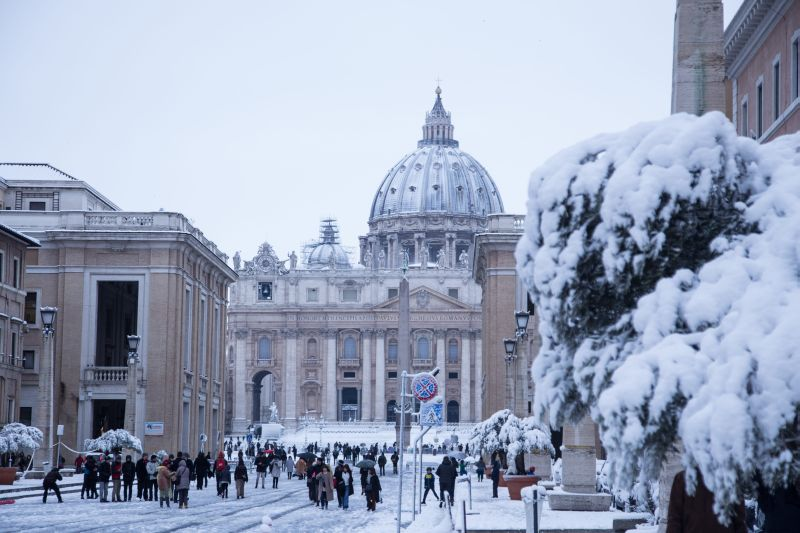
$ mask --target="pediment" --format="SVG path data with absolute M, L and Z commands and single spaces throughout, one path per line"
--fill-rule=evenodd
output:
M 409 294 L 410 311 L 417 311 L 471 310 L 470 306 L 459 300 L 451 297 L 428 287 L 423 286 L 412 289 Z M 374 307 L 376 310 L 385 309 L 390 309 L 395 310 L 399 309 L 399 297 L 393 297 Z

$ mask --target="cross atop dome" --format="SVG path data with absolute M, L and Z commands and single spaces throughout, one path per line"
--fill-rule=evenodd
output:
M 425 124 L 423 126 L 423 139 L 418 142 L 418 147 L 429 145 L 433 145 L 458 146 L 458 141 L 453 139 L 454 126 L 452 125 L 450 113 L 444 109 L 441 97 L 442 90 L 438 84 L 435 91 L 436 99 L 433 108 L 426 116 Z

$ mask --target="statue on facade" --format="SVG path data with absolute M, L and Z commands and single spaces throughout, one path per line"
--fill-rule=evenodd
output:
M 364 263 L 365 267 L 369 269 L 373 268 L 373 256 L 370 250 L 368 248 L 365 252 L 364 257 Z
M 446 255 L 444 250 L 440 249 L 437 254 L 437 258 L 436 263 L 437 268 L 442 269 L 446 268 Z
M 292 251 L 289 257 L 290 265 L 290 270 L 293 271 L 296 269 L 297 265 L 297 260 L 298 258 L 294 251 Z
M 270 423 L 279 423 L 278 410 L 277 406 L 276 406 L 275 402 L 273 402 L 270 407 L 270 420 L 269 418 Z
M 239 251 L 236 251 L 233 257 L 233 261 L 234 269 L 235 271 L 239 271 L 241 266 L 241 256 Z
M 466 250 L 462 250 L 461 254 L 460 254 L 458 259 L 459 265 L 461 268 L 468 269 L 469 267 L 469 258 L 468 254 Z
M 428 259 L 428 255 L 427 250 L 425 246 L 421 246 L 423 247 L 420 247 L 420 253 L 419 264 L 423 267 L 427 266 Z
M 401 254 L 401 267 L 404 272 L 409 270 L 409 263 L 410 259 L 408 251 L 406 248 L 403 248 Z
M 384 248 L 380 248 L 378 255 L 378 258 L 379 268 L 384 269 L 386 266 L 386 254 L 383 249 Z

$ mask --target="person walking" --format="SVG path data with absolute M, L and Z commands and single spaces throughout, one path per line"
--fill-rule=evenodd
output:
M 492 498 L 498 498 L 498 494 L 497 491 L 499 483 L 501 466 L 499 459 L 495 456 L 492 462 L 492 471 L 491 475 L 492 483 Z
M 485 464 L 482 457 L 476 462 L 475 466 L 477 478 L 479 482 L 482 482 L 484 477 L 486 465 Z
M 84 492 L 86 492 L 87 499 L 92 499 L 97 498 L 97 490 L 96 486 L 97 480 L 97 467 L 95 459 L 89 455 L 83 465 L 84 473 L 84 478 L 81 491 L 81 499 L 84 499 Z
M 188 508 L 188 496 L 191 480 L 191 471 L 187 465 L 185 459 L 180 461 L 175 473 L 175 484 L 179 497 L 179 509 L 184 509 Z
M 436 471 L 436 474 L 439 478 L 440 498 L 439 507 L 442 507 L 443 503 L 445 500 L 445 492 L 449 493 L 448 494 L 447 502 L 448 500 L 452 506 L 453 502 L 452 486 L 455 476 L 455 469 L 451 464 L 449 456 L 445 456 Z
M 285 467 L 287 474 L 287 479 L 292 480 L 295 464 L 291 456 L 287 456 L 286 462 L 285 463 Z
M 62 477 L 57 467 L 53 467 L 44 478 L 43 483 L 43 487 L 44 491 L 43 496 L 43 503 L 46 503 L 48 494 L 50 490 L 54 490 L 59 503 L 63 503 L 59 487 L 57 485 L 57 481 L 61 481 Z
M 336 492 L 337 497 L 338 507 L 343 507 L 343 499 L 345 488 L 343 484 L 342 475 L 343 471 L 344 461 L 340 460 L 334 470 L 333 475 L 333 482 L 334 488 Z
M 381 476 L 385 475 L 385 466 L 387 462 L 386 456 L 385 456 L 383 452 L 382 451 L 380 455 L 378 458 L 377 462 L 379 466 L 379 472 Z
M 432 491 L 434 496 L 439 502 L 439 496 L 435 490 L 435 479 L 431 467 L 426 467 L 426 473 L 424 477 L 424 492 L 421 504 L 426 504 L 426 498 L 429 491 Z
M 104 503 L 108 502 L 107 496 L 108 492 L 108 484 L 111 477 L 111 468 L 110 461 L 107 460 L 103 454 L 99 455 L 98 478 L 100 485 L 100 502 Z
M 170 463 L 169 465 L 171 472 L 176 473 L 181 461 L 183 460 L 183 453 L 179 451 L 177 454 L 177 458 L 174 458 L 170 453 Z M 172 488 L 173 492 L 172 495 L 173 503 L 178 503 L 178 493 L 177 486 L 174 482 Z M 174 477 L 177 478 L 177 476 Z
M 208 458 L 201 452 L 199 452 L 194 462 L 194 466 L 196 478 L 196 486 L 197 490 L 202 490 L 207 484 L 209 466 Z
M 80 454 L 79 453 L 75 460 L 74 464 L 75 468 L 75 474 L 80 474 L 83 472 L 82 468 L 85 461 L 84 457 Z
M 126 459 L 121 468 L 123 485 L 123 500 L 127 502 L 132 500 L 133 483 L 136 475 L 136 465 L 133 463 L 131 455 L 126 455 Z
M 221 471 L 218 471 L 218 478 L 219 496 L 224 499 L 228 499 L 228 487 L 231 481 L 231 477 L 230 466 L 226 461 L 223 466 Z
M 111 467 L 112 491 L 112 502 L 121 502 L 120 490 L 121 488 L 122 466 L 121 457 L 117 454 Z
M 328 509 L 328 502 L 333 499 L 333 477 L 327 464 L 322 464 L 320 473 L 317 476 L 318 481 L 317 485 L 318 489 L 318 493 L 317 498 L 320 503 L 321 509 L 326 510 Z
M 228 462 L 225 459 L 222 451 L 219 451 L 215 463 L 214 461 L 213 470 L 216 477 L 217 491 L 217 496 L 221 495 L 221 491 L 220 482 L 223 471 L 227 469 Z
M 270 471 L 272 478 L 272 488 L 277 490 L 280 476 L 282 472 L 281 467 L 280 460 L 274 459 L 270 467 Z
M 244 463 L 244 459 L 240 457 L 234 473 L 234 479 L 236 486 L 236 491 L 237 499 L 244 499 L 244 493 L 245 483 L 248 481 L 247 468 Z
M 466 465 L 465 459 L 461 459 L 459 463 L 459 475 L 462 476 L 467 474 Z
M 262 451 L 259 451 L 257 457 L 254 462 L 256 470 L 256 476 L 255 488 L 258 488 L 260 479 L 261 485 L 263 490 L 265 487 L 265 481 L 267 469 L 267 465 L 268 461 L 267 458 Z
M 146 454 L 142 454 L 135 464 L 135 468 L 137 485 L 137 497 L 138 501 L 142 501 L 143 497 L 146 499 L 146 495 L 149 485 L 149 478 L 147 470 L 147 465 L 148 463 Z
M 295 467 L 297 476 L 300 480 L 304 479 L 306 473 L 306 469 L 307 463 L 302 457 L 296 460 Z
M 158 501 L 159 498 L 157 482 L 158 466 L 157 457 L 154 453 L 145 467 L 148 475 L 148 485 L 145 497 L 148 501 Z
M 343 463 L 341 477 L 341 483 L 343 487 L 342 508 L 345 510 L 349 509 L 349 497 L 354 494 L 353 481 L 353 474 L 349 465 Z
M 157 472 L 158 498 L 160 507 L 163 508 L 165 501 L 168 509 L 170 507 L 171 493 L 171 487 L 175 473 L 170 470 L 169 465 L 170 464 L 168 459 L 164 459 L 164 462 L 158 467 Z
M 399 457 L 396 451 L 394 452 L 393 452 L 390 458 L 391 461 L 393 466 L 393 474 L 398 474 L 398 469 L 397 464 L 398 466 Z
M 380 498 L 380 491 L 383 490 L 378 476 L 373 466 L 373 468 L 368 469 L 365 490 L 367 501 L 367 510 L 376 511 L 376 505 Z
M 693 495 L 688 495 L 685 478 L 686 471 L 682 469 L 674 478 L 670 493 L 666 532 L 671 533 L 747 533 L 744 501 L 742 500 L 735 506 L 730 525 L 726 526 L 721 525 L 713 510 L 714 494 L 705 486 L 702 474 L 698 472 L 695 490 Z

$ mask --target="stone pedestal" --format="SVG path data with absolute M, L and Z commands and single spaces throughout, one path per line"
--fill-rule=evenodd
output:
M 550 507 L 555 510 L 592 511 L 603 511 L 609 509 L 612 499 L 611 494 L 596 494 L 596 470 L 595 427 L 591 419 L 587 416 L 577 424 L 564 427 L 564 444 L 562 450 L 562 483 L 563 491 L 549 494 Z
M 525 460 L 526 468 L 531 466 L 535 467 L 536 476 L 546 480 L 552 477 L 551 461 L 549 453 L 539 454 L 525 454 Z
M 548 497 L 549 505 L 552 510 L 567 511 L 609 511 L 612 501 L 612 497 L 610 494 L 596 493 L 591 494 L 562 492 L 553 491 L 548 493 Z
M 666 525 L 668 513 L 669 502 L 672 485 L 675 475 L 683 469 L 681 461 L 682 447 L 680 444 L 678 451 L 668 453 L 659 478 L 659 493 L 657 517 L 658 533 L 666 533 Z
M 247 420 L 244 418 L 232 418 L 232 424 L 231 429 L 233 434 L 242 434 L 246 433 L 248 429 Z
M 573 493 L 584 493 L 591 494 L 596 492 L 596 456 L 594 447 L 572 448 L 568 448 L 565 446 L 562 450 L 562 484 L 565 491 Z

